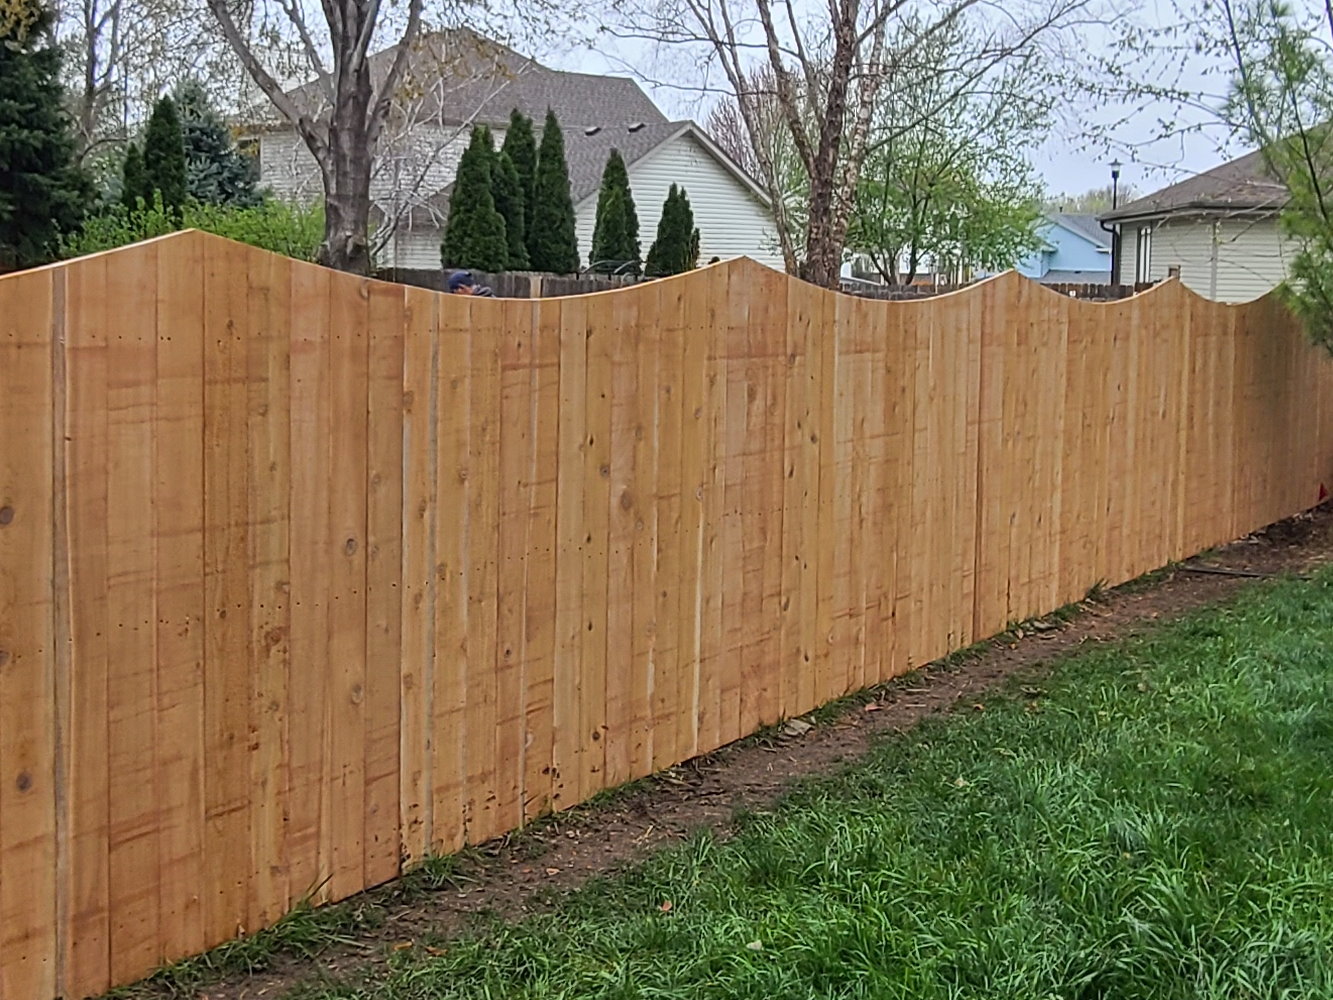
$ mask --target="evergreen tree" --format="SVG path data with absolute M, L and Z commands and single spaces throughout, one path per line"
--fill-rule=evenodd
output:
M 590 266 L 596 265 L 608 271 L 638 274 L 641 268 L 638 218 L 632 196 L 625 164 L 618 150 L 612 149 L 603 173 L 594 229 Z
M 565 157 L 563 134 L 554 113 L 548 109 L 539 149 L 528 245 L 531 267 L 535 270 L 567 275 L 579 268 L 579 257 L 568 169 Z
M 535 201 L 535 181 L 538 155 L 531 119 L 514 109 L 511 113 L 509 127 L 503 143 L 502 150 L 514 165 L 522 191 L 526 222 L 525 235 L 531 239 L 531 223 Z
M 508 265 L 508 247 L 504 219 L 496 208 L 492 190 L 492 167 L 495 156 L 490 130 L 483 125 L 473 129 L 470 143 L 460 160 L 450 201 L 450 212 L 441 249 L 443 265 L 447 268 L 464 268 L 493 273 L 504 271 Z
M 141 201 L 145 204 L 152 204 L 152 191 L 148 184 L 142 153 L 137 145 L 130 142 L 122 167 L 121 190 L 121 202 L 128 211 L 135 211 Z
M 186 163 L 187 194 L 201 204 L 230 205 L 245 207 L 256 205 L 262 200 L 255 189 L 258 178 L 257 162 L 237 149 L 230 132 L 210 102 L 203 86 L 197 80 L 186 80 L 176 88 L 174 99 L 179 113 Z
M 492 164 L 492 191 L 496 209 L 504 219 L 508 251 L 508 269 L 513 270 L 526 270 L 528 266 L 528 254 L 526 244 L 526 207 L 520 178 L 512 161 L 502 149 Z
M 34 1 L 17 12 L 11 9 L 0 27 L 0 165 L 0 258 L 10 266 L 21 267 L 44 263 L 53 258 L 59 236 L 78 229 L 92 187 L 74 162 L 75 145 L 60 80 L 60 51 L 49 40 L 53 12 Z
M 180 121 L 174 101 L 168 96 L 163 96 L 155 106 L 144 136 L 143 161 L 149 189 L 153 192 L 160 192 L 164 207 L 176 215 L 184 206 L 187 194 L 187 176 L 185 150 Z
M 685 190 L 672 184 L 665 202 L 657 233 L 657 237 L 648 254 L 646 271 L 649 276 L 658 277 L 680 274 L 692 269 L 698 254 L 698 239 L 691 208 Z

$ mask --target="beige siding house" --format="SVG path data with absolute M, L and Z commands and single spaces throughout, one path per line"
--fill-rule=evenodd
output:
M 1245 302 L 1262 296 L 1286 279 L 1290 248 L 1281 231 L 1277 214 L 1287 199 L 1287 190 L 1267 174 L 1261 154 L 1257 151 L 1125 205 L 1101 218 L 1116 227 L 1120 240 L 1118 281 L 1126 283 L 1164 280 L 1172 269 L 1179 268 L 1181 281 L 1203 297 L 1224 302 Z
M 692 122 L 670 122 L 633 80 L 551 70 L 493 41 L 462 31 L 428 35 L 415 51 L 374 167 L 371 190 L 375 229 L 371 240 L 380 266 L 388 268 L 439 268 L 441 242 L 458 162 L 475 124 L 489 125 L 497 146 L 502 143 L 512 109 L 531 117 L 539 135 L 548 107 L 556 112 L 564 136 L 582 265 L 588 267 L 601 173 L 613 147 L 624 157 L 639 219 L 643 255 L 652 242 L 669 187 L 673 182 L 687 189 L 700 235 L 701 260 L 747 256 L 772 267 L 782 267 L 772 215 L 763 191 Z M 320 197 L 322 189 L 316 164 L 291 126 L 272 120 L 255 127 L 262 183 L 280 197 L 307 202 Z M 309 84 L 292 94 L 317 109 L 322 93 Z M 380 53 L 371 63 L 386 62 L 389 53 Z

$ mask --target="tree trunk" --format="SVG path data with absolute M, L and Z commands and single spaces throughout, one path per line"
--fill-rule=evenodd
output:
M 318 252 L 318 262 L 327 267 L 358 274 L 369 274 L 371 269 L 369 241 L 370 184 L 373 161 L 367 111 L 373 94 L 370 77 L 363 64 L 361 70 L 345 74 L 337 83 L 338 97 L 329 130 L 328 156 L 323 175 L 325 190 L 324 237 Z
M 323 240 L 319 248 L 317 261 L 324 266 L 363 275 L 370 274 L 369 227 L 371 156 L 364 142 L 348 145 L 335 139 L 331 149 L 330 171 L 325 175 L 325 215 Z M 344 133 L 334 131 L 340 138 Z
M 839 287 L 842 254 L 847 228 L 847 213 L 834 188 L 846 125 L 847 97 L 856 50 L 857 14 L 859 6 L 850 0 L 842 0 L 834 27 L 835 49 L 830 68 L 827 96 L 819 131 L 818 145 L 809 168 L 810 195 L 808 228 L 802 276 L 807 281 L 832 289 Z
M 369 275 L 371 268 L 368 238 L 369 212 L 369 199 L 356 189 L 354 180 L 349 179 L 348 186 L 340 188 L 336 187 L 326 192 L 324 236 L 317 255 L 317 261 L 324 266 L 361 275 Z

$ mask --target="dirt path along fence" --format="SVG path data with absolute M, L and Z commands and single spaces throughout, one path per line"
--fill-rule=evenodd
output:
M 925 302 L 886 303 L 832 295 L 743 260 L 605 295 L 541 300 L 479 300 L 357 279 L 191 232 L 0 280 L 0 998 L 15 1000 L 91 994 L 275 921 L 306 895 L 329 901 L 392 878 L 416 859 L 493 836 L 935 658 L 1027 618 L 1311 506 L 1333 481 L 1333 371 L 1275 300 L 1220 307 L 1172 283 L 1105 305 L 1067 299 L 1012 275 Z

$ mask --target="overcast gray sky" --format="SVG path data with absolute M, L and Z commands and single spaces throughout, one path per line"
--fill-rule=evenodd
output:
M 1076 193 L 1109 183 L 1109 161 L 1117 158 L 1123 162 L 1121 180 L 1145 192 L 1206 169 L 1244 150 L 1234 143 L 1228 145 L 1217 129 L 1150 143 L 1161 121 L 1199 121 L 1205 116 L 1198 112 L 1183 114 L 1176 107 L 1157 103 L 1137 110 L 1115 105 L 1100 106 L 1083 102 L 1034 155 L 1033 162 L 1050 191 Z M 536 54 L 545 62 L 558 68 L 638 77 L 665 113 L 675 118 L 704 119 L 712 99 L 690 88 L 698 82 L 687 78 L 689 68 L 673 66 L 666 72 L 648 44 L 619 40 L 604 34 L 596 36 L 590 47 L 568 45 Z M 1150 26 L 1164 25 L 1177 18 L 1172 0 L 1128 0 L 1130 15 Z M 1084 127 L 1087 122 L 1118 123 L 1111 135 L 1117 145 L 1110 150 L 1089 141 Z M 1088 51 L 1103 54 L 1112 51 L 1115 25 L 1086 31 Z M 1205 83 L 1201 66 L 1184 66 L 1185 77 L 1202 89 Z M 681 86 L 653 85 L 665 75 Z

